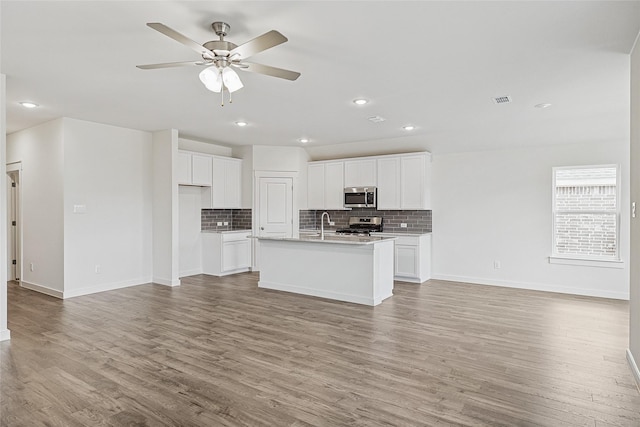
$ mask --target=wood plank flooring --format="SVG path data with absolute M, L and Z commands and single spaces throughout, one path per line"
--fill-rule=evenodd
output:
M 184 278 L 179 289 L 150 284 L 62 301 L 9 284 L 8 317 L 12 340 L 0 343 L 0 426 L 491 426 L 640 426 L 640 397 L 625 359 L 628 336 L 628 302 L 430 280 L 422 285 L 396 282 L 394 296 L 375 308 L 256 288 L 258 273 L 248 273 L 221 278 L 203 275 Z

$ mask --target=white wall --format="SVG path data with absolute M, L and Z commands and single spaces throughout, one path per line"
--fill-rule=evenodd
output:
M 23 285 L 61 298 L 64 287 L 64 217 L 63 200 L 64 194 L 63 119 L 57 119 L 7 136 L 7 163 L 22 161 L 23 166 L 21 189 L 22 194 L 23 234 Z M 31 272 L 30 263 L 34 268 Z
M 6 76 L 0 73 L 0 168 L 6 168 L 6 95 Z M 7 285 L 6 280 L 7 274 L 6 267 L 0 266 L 0 341 L 2 341 L 10 339 L 10 333 L 7 323 Z M 5 250 L 7 241 L 6 234 L 0 234 L 0 246 L 4 246 Z M 6 200 L 7 196 L 6 191 L 6 186 L 2 185 L 0 191 L 0 198 Z M 4 259 L 2 254 L 3 248 L 0 248 L 0 260 Z M 3 208 L 0 212 L 0 218 L 3 212 L 7 213 Z M 6 174 L 3 170 L 2 175 Z
M 152 209 L 153 225 L 152 231 L 153 251 L 153 282 L 170 286 L 176 286 L 180 285 L 179 276 L 179 261 L 178 186 L 176 178 L 176 169 L 175 159 L 178 148 L 178 132 L 174 129 L 154 132 L 152 137 L 153 187 Z
M 631 159 L 631 201 L 637 202 L 636 217 L 631 219 L 631 242 L 630 307 L 630 339 L 628 355 L 632 370 L 636 378 L 636 382 L 640 387 L 640 372 L 636 364 L 640 362 L 640 40 L 639 33 L 631 58 Z
M 433 278 L 478 283 L 626 299 L 629 295 L 628 278 L 629 270 L 629 176 L 628 145 L 626 141 L 586 144 L 440 155 L 433 155 Z M 621 164 L 621 254 L 625 262 L 625 268 L 620 269 L 548 264 L 552 243 L 552 166 L 608 164 Z M 493 269 L 496 260 L 501 262 L 501 269 Z
M 198 141 L 182 137 L 179 137 L 178 142 L 178 148 L 182 150 L 186 150 L 215 155 L 230 157 L 232 156 L 232 148 L 226 146 L 210 143 Z
M 201 226 L 202 192 L 201 187 L 187 186 L 179 186 L 179 276 L 183 277 L 202 273 L 202 249 Z
M 66 118 L 63 118 L 64 140 L 64 298 L 150 282 L 152 274 L 151 243 L 152 206 L 151 133 Z M 74 205 L 86 206 L 86 213 L 74 213 Z

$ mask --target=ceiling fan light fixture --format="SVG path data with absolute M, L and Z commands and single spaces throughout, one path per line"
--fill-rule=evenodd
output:
M 237 73 L 229 67 L 222 68 L 222 80 L 226 88 L 232 93 L 242 88 L 243 85 Z
M 199 75 L 200 80 L 205 86 L 210 91 L 219 93 L 222 89 L 222 85 L 223 81 L 220 70 L 215 66 L 210 66 L 212 67 L 205 68 Z

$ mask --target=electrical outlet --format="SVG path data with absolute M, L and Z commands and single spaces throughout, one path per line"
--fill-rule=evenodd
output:
M 501 262 L 497 260 L 495 261 L 494 262 L 494 269 L 500 269 L 501 267 Z
M 400 226 L 402 228 L 407 228 L 407 223 L 401 223 Z
M 225 221 L 223 224 L 224 226 L 228 226 L 229 224 L 229 223 Z
M 222 226 L 222 222 L 217 222 L 217 226 Z
M 335 226 L 335 222 L 334 221 L 330 221 L 329 224 L 331 226 Z
M 34 263 L 30 263 L 30 267 L 29 267 L 31 272 L 32 272 L 35 270 L 35 266 Z
M 101 266 L 99 265 L 95 265 L 95 272 L 96 274 L 100 274 L 101 272 Z

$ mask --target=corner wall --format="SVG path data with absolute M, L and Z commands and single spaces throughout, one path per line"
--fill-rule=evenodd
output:
M 64 180 L 63 119 L 57 119 L 7 136 L 6 163 L 22 162 L 22 170 L 21 195 L 22 199 L 23 263 L 22 286 L 61 298 L 64 290 Z
M 598 144 L 584 144 L 439 155 L 433 156 L 433 278 L 438 279 L 585 295 L 625 299 L 629 299 L 629 213 L 626 208 L 621 210 L 620 253 L 625 265 L 623 269 L 568 265 L 550 264 L 548 259 L 552 248 L 552 166 L 563 166 L 607 164 L 621 164 L 621 206 L 629 207 L 629 174 L 628 145 L 625 140 Z M 494 261 L 500 262 L 500 269 L 494 269 Z
M 640 387 L 640 372 L 637 365 L 640 361 L 640 34 L 639 34 L 631 55 L 631 157 L 631 202 L 636 202 L 636 217 L 631 219 L 631 244 L 630 257 L 631 261 L 630 282 L 630 303 L 629 348 L 627 352 L 627 357 L 638 386 Z
M 64 294 L 65 298 L 150 282 L 152 265 L 151 252 L 151 234 L 152 214 L 151 133 L 73 119 L 64 118 Z M 84 212 L 78 212 L 78 207 L 84 207 Z
M 6 78 L 5 74 L 0 74 L 0 169 L 3 177 L 5 178 L 6 162 Z M 0 341 L 2 341 L 10 339 L 10 333 L 7 322 L 7 278 L 6 261 L 0 268 Z M 0 230 L 0 259 L 5 261 L 6 257 L 4 253 L 7 244 L 6 227 L 2 227 L 4 231 Z M 0 199 L 6 202 L 7 198 L 6 187 L 3 182 L 0 186 Z M 6 218 L 2 215 L 6 215 L 6 208 L 0 208 L 0 219 L 1 223 L 6 224 Z
M 153 224 L 152 228 L 153 282 L 169 286 L 180 286 L 179 273 L 179 226 L 178 217 L 179 213 L 178 186 L 176 179 L 175 163 L 178 147 L 178 131 L 174 129 L 153 132 L 152 141 L 152 169 L 153 183 L 152 210 Z

